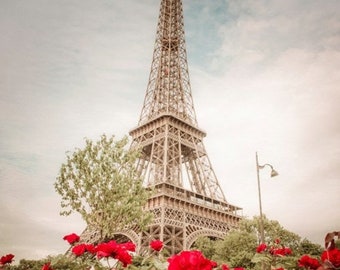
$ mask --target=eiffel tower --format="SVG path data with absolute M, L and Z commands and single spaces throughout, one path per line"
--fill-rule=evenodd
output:
M 138 173 L 144 181 L 145 187 L 153 189 L 154 193 L 148 200 L 145 210 L 151 212 L 154 217 L 152 222 L 144 232 L 138 228 L 130 227 L 115 233 L 114 238 L 119 241 L 130 240 L 137 244 L 137 254 L 148 254 L 150 241 L 156 239 L 163 241 L 164 247 L 168 254 L 174 254 L 190 248 L 198 237 L 223 238 L 230 229 L 237 226 L 241 218 L 239 214 L 240 207 L 230 204 L 226 200 L 222 189 L 213 170 L 202 140 L 207 135 L 198 126 L 192 99 L 187 60 L 184 33 L 182 0 L 161 0 L 160 12 L 150 75 L 143 107 L 137 127 L 128 132 L 132 138 L 131 148 L 137 148 L 141 150 L 141 155 L 137 164 Z M 83 242 L 95 242 L 100 240 L 99 232 L 92 231 L 88 228 L 80 235 Z
M 241 217 L 238 213 L 242 208 L 229 204 L 226 200 L 222 189 L 213 170 L 202 140 L 207 134 L 198 127 L 190 86 L 185 41 L 182 0 L 161 0 L 161 3 L 151 70 L 143 106 L 137 127 L 128 132 L 132 138 L 131 148 L 140 148 L 142 152 L 137 168 L 144 181 L 145 185 L 154 189 L 155 193 L 148 201 L 146 210 L 152 212 L 154 216 L 153 222 L 146 231 L 124 233 L 138 244 L 140 254 L 146 251 L 151 240 L 156 239 L 162 240 L 165 248 L 171 255 L 190 248 L 200 235 L 215 238 L 223 238 L 231 228 L 236 227 Z

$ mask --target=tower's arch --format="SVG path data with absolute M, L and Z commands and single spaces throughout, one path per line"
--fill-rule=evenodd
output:
M 202 230 L 198 230 L 192 233 L 187 237 L 187 241 L 186 245 L 187 249 L 191 249 L 191 248 L 195 242 L 199 237 L 205 237 L 217 239 L 221 239 L 222 240 L 226 234 L 224 233 L 213 230 L 207 229 L 200 229 Z
M 118 242 L 125 242 L 130 241 L 136 244 L 137 246 L 138 242 L 139 236 L 135 231 L 131 230 L 121 230 L 123 231 L 118 231 L 114 233 L 113 238 L 114 239 Z

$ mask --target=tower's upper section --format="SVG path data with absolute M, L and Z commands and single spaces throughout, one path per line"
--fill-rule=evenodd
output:
M 192 99 L 189 77 L 185 44 L 182 0 L 162 0 L 161 4 L 156 36 L 156 40 L 154 49 L 150 75 L 145 98 L 139 122 L 139 126 L 161 115 L 171 115 L 184 121 L 192 125 L 197 126 L 197 122 Z

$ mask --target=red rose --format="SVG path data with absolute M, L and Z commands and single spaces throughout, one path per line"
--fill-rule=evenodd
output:
M 80 239 L 80 238 L 77 234 L 73 233 L 68 235 L 67 235 L 63 237 L 63 240 L 65 240 L 70 244 L 72 244 L 79 241 Z
M 120 261 L 123 265 L 123 267 L 128 267 L 126 266 L 132 263 L 132 258 L 131 254 L 127 253 L 129 252 L 123 251 L 119 251 L 121 252 L 118 252 L 116 256 L 114 258 Z
M 9 254 L 5 255 L 0 258 L 0 265 L 3 265 L 12 263 L 14 256 L 13 254 Z
M 50 266 L 51 263 L 49 262 L 45 264 L 44 264 L 41 270 L 53 270 Z
M 217 262 L 211 261 L 203 256 L 201 252 L 196 250 L 192 250 L 194 251 L 182 251 L 181 253 L 171 256 L 173 257 L 168 258 L 169 266 L 168 265 L 168 270 L 210 270 L 215 267 L 217 266 Z
M 156 251 L 160 251 L 163 247 L 163 242 L 159 240 L 154 240 L 150 242 L 150 248 Z
M 317 269 L 320 265 L 319 261 L 318 260 L 307 255 L 303 255 L 298 261 L 298 266 L 310 269 Z
M 228 266 L 229 265 L 223 264 L 221 266 L 221 270 L 230 270 Z
M 256 249 L 257 254 L 258 253 L 261 253 L 266 250 L 267 246 L 265 243 L 261 243 Z
M 92 254 L 95 254 L 95 246 L 92 244 L 86 244 L 86 251 Z
M 321 255 L 321 259 L 324 263 L 324 261 L 328 261 L 332 263 L 335 268 L 340 267 L 340 250 L 337 249 L 337 248 L 333 248 L 335 249 L 329 250 L 324 251 Z
M 84 243 L 77 245 L 72 248 L 72 253 L 76 255 L 76 256 L 80 256 L 84 254 L 86 252 L 93 254 L 95 253 L 95 248 L 93 244 L 87 244 Z
M 79 256 L 83 255 L 85 253 L 86 249 L 86 244 L 81 244 L 74 246 L 72 249 L 72 253 L 76 256 L 78 257 Z
M 127 250 L 128 251 L 134 252 L 136 249 L 136 245 L 132 242 L 127 242 L 119 244 L 120 247 Z
M 110 246 L 108 242 L 104 242 L 106 243 L 101 243 L 97 245 L 95 249 L 97 254 L 97 256 L 99 259 L 103 257 L 110 257 L 114 251 L 114 248 L 112 244 Z M 110 241 L 113 242 L 115 241 Z
M 286 247 L 284 249 L 284 254 L 287 255 L 291 255 L 292 254 L 292 250 L 290 248 Z
M 277 256 L 283 256 L 292 254 L 292 252 L 290 248 L 286 247 L 281 247 L 283 248 L 274 249 L 276 248 L 271 249 L 270 253 Z
M 135 245 L 131 242 L 130 242 L 119 244 L 113 240 L 105 243 L 98 244 L 95 249 L 98 258 L 100 259 L 103 257 L 111 257 L 118 260 L 122 263 L 125 268 L 127 265 L 132 263 L 132 256 L 127 252 L 130 251 L 134 251 L 135 249 Z

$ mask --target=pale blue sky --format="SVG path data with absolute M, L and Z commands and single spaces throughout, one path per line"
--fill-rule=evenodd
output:
M 259 153 L 260 163 L 272 163 L 281 175 L 271 181 L 268 168 L 261 171 L 263 212 L 271 219 L 278 220 L 285 228 L 321 244 L 326 232 L 339 230 L 340 154 L 340 22 L 338 18 L 340 2 L 335 0 L 286 0 L 270 1 L 184 0 L 185 26 L 191 85 L 199 126 L 208 133 L 205 144 L 214 169 L 228 201 L 241 207 L 245 216 L 258 215 L 255 152 Z M 160 2 L 159 0 L 104 0 L 33 0 L 29 1 L 1 0 L 0 5 L 0 189 L 0 254 L 14 253 L 17 260 L 43 257 L 64 252 L 68 245 L 61 238 L 71 232 L 80 233 L 85 226 L 78 217 L 59 217 L 59 197 L 52 188 L 60 166 L 65 160 L 65 153 L 83 145 L 84 137 L 96 139 L 103 133 L 120 137 L 137 125 L 143 101 L 150 69 Z

